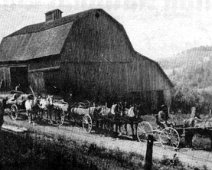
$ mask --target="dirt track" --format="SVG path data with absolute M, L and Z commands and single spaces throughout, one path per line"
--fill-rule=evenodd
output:
M 53 136 L 59 136 L 76 141 L 80 144 L 87 143 L 94 143 L 100 147 L 104 147 L 108 149 L 118 149 L 125 152 L 134 152 L 145 156 L 146 148 L 146 144 L 135 141 L 124 139 L 118 138 L 108 137 L 104 135 L 95 133 L 93 130 L 90 135 L 78 127 L 68 126 L 63 126 L 59 127 L 47 125 L 34 125 L 30 124 L 26 121 L 21 120 L 13 121 L 7 116 L 4 117 L 5 123 L 3 124 L 7 125 L 8 124 L 26 128 L 30 131 L 37 132 L 35 133 L 40 133 Z M 153 157 L 156 159 L 161 159 L 165 156 L 168 158 L 172 158 L 176 153 L 178 157 L 183 163 L 199 167 L 206 166 L 210 169 L 212 169 L 212 153 L 204 151 L 197 151 L 189 149 L 181 149 L 177 152 L 173 150 L 161 147 L 159 144 L 155 144 L 153 151 Z

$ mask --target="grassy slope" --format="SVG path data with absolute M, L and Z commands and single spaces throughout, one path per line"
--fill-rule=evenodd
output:
M 6 133 L 2 133 L 0 137 L 0 144 L 1 148 L 0 153 L 0 168 L 3 169 L 71 169 L 126 169 L 143 169 L 143 157 L 137 154 L 133 153 L 125 153 L 118 150 L 109 150 L 104 148 L 100 148 L 93 144 L 89 145 L 85 143 L 79 146 L 76 142 L 72 141 L 73 142 L 67 141 L 61 138 L 54 139 L 50 139 L 39 136 L 36 136 L 34 141 L 31 137 L 25 137 L 15 136 L 11 134 Z M 184 167 L 181 162 L 177 159 L 169 159 L 165 158 L 160 161 L 154 161 L 153 170 L 159 169 L 168 170 L 183 170 L 187 169 L 190 170 L 194 168 L 190 167 Z

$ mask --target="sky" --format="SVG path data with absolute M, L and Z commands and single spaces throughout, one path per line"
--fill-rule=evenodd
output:
M 200 46 L 212 46 L 212 0 L 134 0 L 55 0 L 0 0 L 0 40 L 9 34 L 27 25 L 46 21 L 45 20 L 45 12 L 58 8 L 63 11 L 63 16 L 72 14 L 93 8 L 102 8 L 123 25 L 135 50 L 144 55 L 152 59 L 157 60 L 164 58 L 171 57 L 187 49 Z

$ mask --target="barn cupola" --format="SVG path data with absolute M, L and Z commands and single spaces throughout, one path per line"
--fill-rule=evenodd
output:
M 62 11 L 58 9 L 54 9 L 56 10 L 52 10 L 45 13 L 46 18 L 46 22 L 53 21 L 57 19 L 60 19 L 62 16 Z

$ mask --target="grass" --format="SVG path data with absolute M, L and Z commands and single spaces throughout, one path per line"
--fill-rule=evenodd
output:
M 95 144 L 84 143 L 80 145 L 75 141 L 68 141 L 62 138 L 63 137 L 52 138 L 34 135 L 33 139 L 29 136 L 18 136 L 4 132 L 0 135 L 0 169 L 45 169 L 89 169 L 93 169 L 91 170 L 100 169 L 143 169 L 144 163 L 144 156 L 134 153 L 126 153 L 119 150 L 118 149 L 114 150 L 99 147 Z M 186 169 L 191 170 L 192 168 L 185 167 L 177 158 L 169 159 L 165 158 L 160 161 L 154 160 L 153 165 L 153 170 L 161 169 L 165 170 L 167 169 L 174 170 L 182 170 Z

